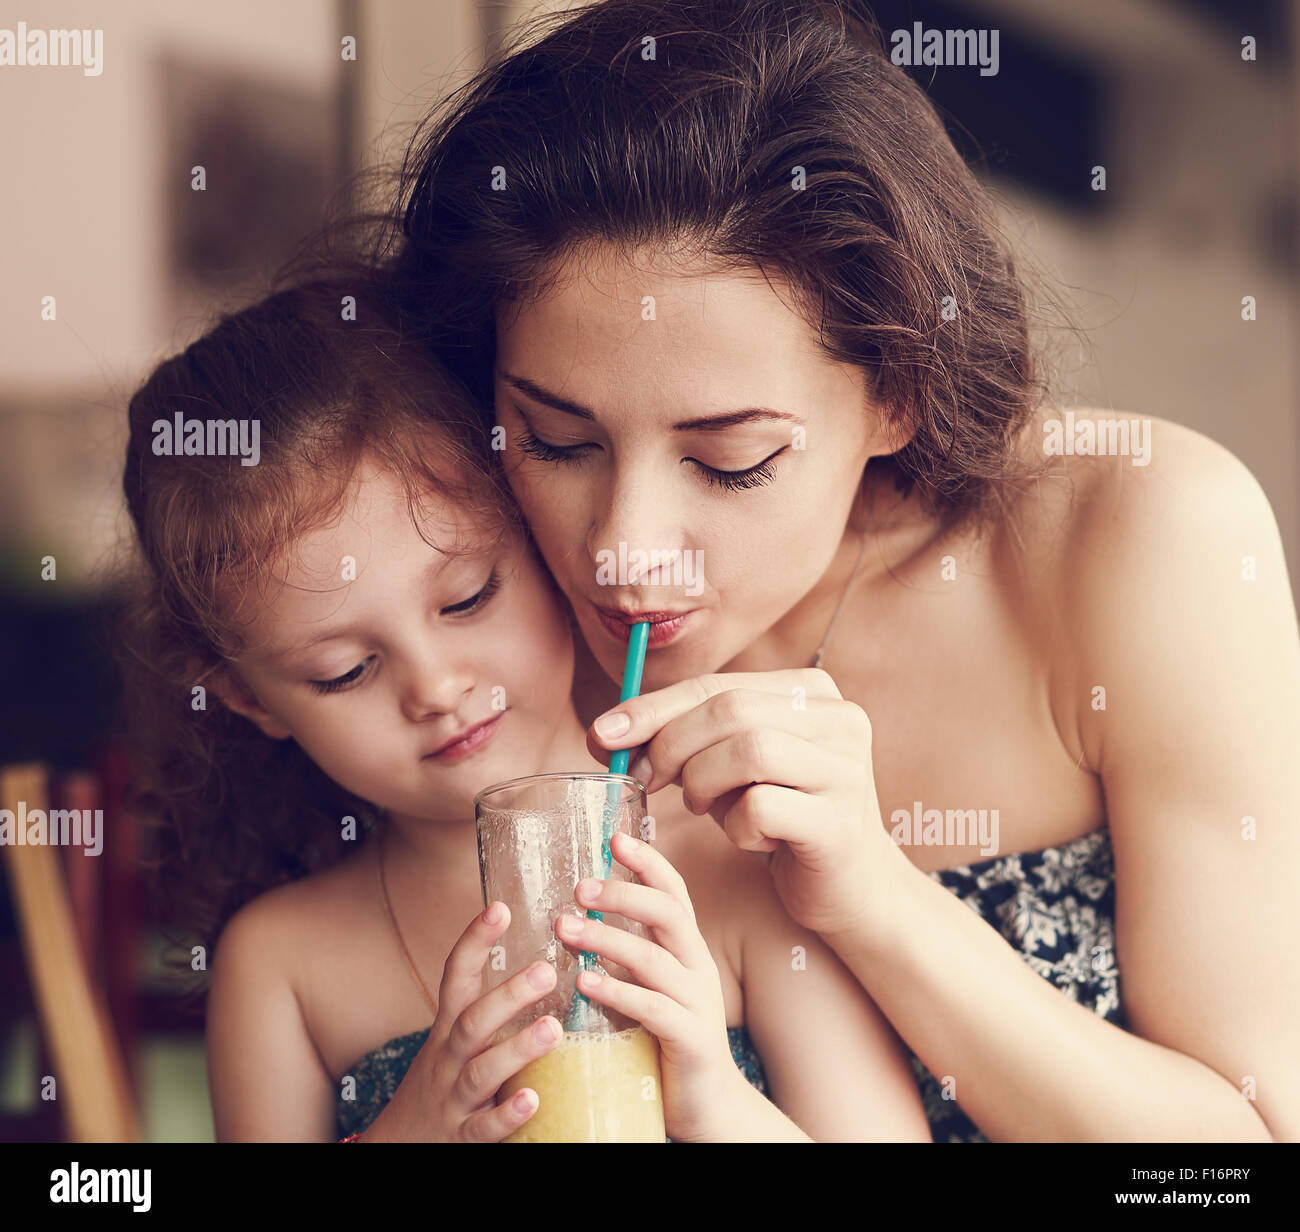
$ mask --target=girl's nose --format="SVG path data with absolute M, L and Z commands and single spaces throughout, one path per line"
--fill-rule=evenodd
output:
M 445 662 L 426 663 L 411 669 L 404 688 L 401 705 L 404 716 L 411 722 L 418 722 L 455 712 L 473 688 L 475 678 L 466 665 Z

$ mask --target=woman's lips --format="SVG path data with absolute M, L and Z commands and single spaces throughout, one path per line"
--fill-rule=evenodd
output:
M 655 619 L 650 622 L 647 639 L 647 649 L 661 648 L 676 640 L 699 609 L 693 609 L 665 619 Z M 630 630 L 636 621 L 611 615 L 608 610 L 592 605 L 605 630 L 620 642 L 627 643 L 630 639 Z
M 427 760 L 435 760 L 441 763 L 453 763 L 463 759 L 480 749 L 493 739 L 505 711 L 501 714 L 473 729 L 462 739 L 426 756 Z

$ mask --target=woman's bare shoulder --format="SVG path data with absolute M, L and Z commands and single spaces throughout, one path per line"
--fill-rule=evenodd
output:
M 1040 454 L 1038 476 L 1018 498 L 1011 523 L 1023 552 L 1038 566 L 1032 573 L 1052 583 L 1097 570 L 1120 568 L 1136 556 L 1122 546 L 1135 543 L 1154 551 L 1159 544 L 1189 546 L 1186 536 L 1210 515 L 1242 520 L 1242 526 L 1260 530 L 1275 525 L 1267 498 L 1249 469 L 1226 448 L 1196 430 L 1164 419 L 1121 410 L 1074 408 L 1041 411 L 1025 433 L 1024 450 Z

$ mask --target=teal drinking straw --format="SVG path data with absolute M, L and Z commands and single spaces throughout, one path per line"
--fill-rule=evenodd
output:
M 649 622 L 638 622 L 631 628 L 619 701 L 625 701 L 639 696 L 647 645 Z M 606 803 L 602 829 L 602 880 L 609 877 L 612 865 L 611 839 L 617 816 L 620 784 L 612 782 L 607 785 Z M 566 1031 L 582 1030 L 586 1024 L 589 1001 L 580 990 L 575 990 L 566 1022 Z M 621 749 L 612 753 L 608 766 L 611 774 L 626 774 L 631 750 Z M 579 957 L 579 970 L 591 971 L 597 964 L 596 954 L 581 950 Z M 603 918 L 599 910 L 587 909 L 587 919 L 599 921 Z

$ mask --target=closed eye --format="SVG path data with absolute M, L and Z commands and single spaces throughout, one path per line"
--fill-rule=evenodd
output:
M 774 476 L 772 464 L 789 446 L 782 447 L 754 466 L 734 471 L 715 468 L 692 458 L 682 459 L 696 465 L 709 485 L 731 491 L 738 491 L 761 486 L 771 481 Z M 570 446 L 561 446 L 542 440 L 528 429 L 520 434 L 517 442 L 522 452 L 540 461 L 560 464 L 580 462 L 588 450 L 599 448 L 593 442 Z
M 488 580 L 481 590 L 463 602 L 441 609 L 440 614 L 444 615 L 468 613 L 477 609 L 487 603 L 500 588 L 501 582 L 497 569 L 493 568 Z
M 312 680 L 307 682 L 317 693 L 328 694 L 344 690 L 358 683 L 365 674 L 376 656 L 371 655 L 347 673 L 333 679 L 322 681 Z

